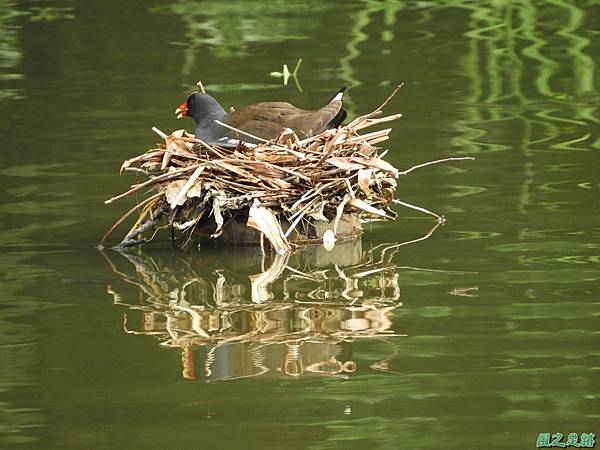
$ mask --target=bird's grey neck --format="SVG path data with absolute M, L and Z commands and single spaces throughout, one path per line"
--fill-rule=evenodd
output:
M 223 121 L 227 114 L 220 105 L 217 104 L 211 107 L 209 112 L 205 110 L 192 117 L 198 125 L 204 125 L 202 124 L 213 122 L 214 120 L 218 120 Z
M 199 122 L 194 134 L 207 142 L 215 142 L 227 134 L 228 130 L 214 121 L 218 120 L 221 122 L 226 123 L 228 114 L 223 110 L 220 112 L 212 111 L 211 114 L 204 115 L 201 121 Z

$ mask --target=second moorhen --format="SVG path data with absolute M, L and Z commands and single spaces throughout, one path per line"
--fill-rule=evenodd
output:
M 320 133 L 327 129 L 339 127 L 348 114 L 342 107 L 342 97 L 346 88 L 342 87 L 325 106 L 315 111 L 302 110 L 287 102 L 266 102 L 253 104 L 226 112 L 220 104 L 211 96 L 202 92 L 194 92 L 175 110 L 178 118 L 186 116 L 193 118 L 197 125 L 194 136 L 209 143 L 229 143 L 233 140 L 242 140 L 246 142 L 257 143 L 254 139 L 236 132 L 220 125 L 215 120 L 219 121 L 257 137 L 268 140 L 277 138 L 284 128 L 291 128 L 301 140 Z

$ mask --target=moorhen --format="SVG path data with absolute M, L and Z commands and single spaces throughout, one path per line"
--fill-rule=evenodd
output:
M 188 116 L 194 119 L 197 125 L 194 136 L 209 143 L 233 143 L 239 140 L 252 143 L 257 143 L 255 139 L 244 136 L 215 122 L 217 120 L 257 137 L 267 140 L 276 139 L 285 128 L 291 128 L 301 140 L 320 133 L 328 129 L 338 127 L 346 117 L 347 113 L 342 107 L 342 96 L 347 87 L 342 87 L 324 107 L 314 111 L 302 110 L 286 102 L 266 102 L 253 104 L 226 112 L 218 102 L 211 96 L 202 92 L 194 92 L 176 110 L 177 118 Z

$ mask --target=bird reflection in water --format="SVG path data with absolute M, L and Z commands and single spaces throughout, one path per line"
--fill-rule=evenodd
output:
M 261 255 L 252 248 L 238 248 L 223 261 L 221 255 L 180 255 L 174 259 L 167 256 L 116 252 L 104 255 L 114 271 L 123 281 L 136 287 L 133 293 L 126 287 L 108 286 L 107 291 L 114 297 L 114 303 L 128 308 L 123 325 L 125 333 L 154 336 L 162 346 L 181 348 L 183 377 L 192 380 L 201 379 L 211 381 L 258 376 L 283 376 L 296 377 L 310 374 L 346 377 L 358 371 L 358 366 L 353 357 L 353 342 L 364 339 L 386 340 L 395 349 L 389 338 L 403 335 L 393 327 L 392 312 L 402 306 L 396 266 L 392 262 L 393 255 L 406 243 L 382 245 L 363 252 L 360 239 L 337 246 L 334 252 L 327 252 L 321 247 L 309 247 L 292 254 L 274 256 L 267 269 L 252 275 L 244 272 L 261 266 Z M 369 365 L 373 370 L 387 370 L 386 360 Z M 122 269 L 124 260 L 132 264 Z

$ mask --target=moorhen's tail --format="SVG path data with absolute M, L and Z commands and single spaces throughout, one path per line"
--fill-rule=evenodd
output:
M 327 128 L 336 128 L 340 126 L 347 117 L 347 112 L 344 108 L 340 108 L 339 112 L 335 115 L 327 125 Z M 330 99 L 329 103 L 336 101 L 341 101 L 344 93 L 348 87 L 342 86 L 334 96 Z
M 336 93 L 334 96 L 332 96 L 328 102 L 329 103 L 330 103 L 335 100 L 341 100 L 344 93 L 347 89 L 347 86 L 342 86 Z

